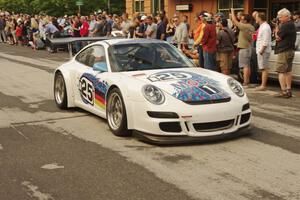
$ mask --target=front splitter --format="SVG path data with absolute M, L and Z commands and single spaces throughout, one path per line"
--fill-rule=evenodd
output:
M 251 128 L 250 125 L 243 127 L 234 132 L 221 134 L 220 135 L 206 136 L 198 136 L 200 137 L 192 136 L 170 136 L 156 135 L 142 132 L 134 130 L 133 132 L 133 136 L 142 141 L 147 143 L 159 145 L 168 145 L 185 144 L 200 143 L 204 143 L 215 142 L 230 139 L 236 138 L 245 135 L 250 134 L 250 132 Z

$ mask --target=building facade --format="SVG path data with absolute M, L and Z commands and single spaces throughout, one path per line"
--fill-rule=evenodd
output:
M 269 19 L 276 17 L 277 11 L 284 7 L 292 11 L 300 10 L 300 0 L 126 0 L 126 12 L 131 15 L 137 12 L 142 13 L 155 15 L 164 10 L 165 10 L 169 18 L 176 14 L 180 16 L 185 15 L 189 16 L 189 22 L 193 27 L 194 23 L 194 16 L 199 12 L 203 10 L 214 13 L 218 12 L 222 12 L 226 15 L 228 15 L 230 7 L 236 10 L 242 11 L 246 13 L 250 13 L 255 10 L 262 11 L 266 13 Z

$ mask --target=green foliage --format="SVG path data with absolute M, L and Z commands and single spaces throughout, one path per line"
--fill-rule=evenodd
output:
M 0 0 L 0 9 L 5 10 L 10 12 L 21 13 L 34 14 L 38 14 L 42 13 L 54 16 L 62 16 L 65 14 L 69 15 L 73 15 L 78 13 L 78 6 L 76 6 L 76 0 Z M 81 0 L 85 3 L 81 8 L 81 14 L 87 15 L 96 11 L 100 9 L 103 10 L 108 10 L 107 5 L 107 0 Z M 111 13 L 120 13 L 125 11 L 125 0 L 110 0 L 110 7 Z

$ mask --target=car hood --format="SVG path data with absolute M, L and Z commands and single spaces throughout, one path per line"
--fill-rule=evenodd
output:
M 190 104 L 202 104 L 211 103 L 228 102 L 231 98 L 229 92 L 226 91 L 227 87 L 226 81 L 224 81 L 225 76 L 215 72 L 198 68 L 182 68 L 178 69 L 151 70 L 144 71 L 121 72 L 126 76 L 139 80 L 147 84 L 151 84 L 157 87 L 163 91 L 167 93 L 180 100 Z M 224 83 L 226 84 L 224 87 Z

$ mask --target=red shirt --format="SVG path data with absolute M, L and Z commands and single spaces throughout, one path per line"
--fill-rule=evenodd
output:
M 80 29 L 80 36 L 83 37 L 87 37 L 89 34 L 89 25 L 87 21 L 84 21 L 82 24 L 81 28 Z
M 215 53 L 217 50 L 216 44 L 217 38 L 216 29 L 216 25 L 214 24 L 206 24 L 204 31 L 204 34 L 201 42 L 203 47 L 203 51 L 205 51 L 209 53 Z
M 21 37 L 22 35 L 22 28 L 18 26 L 16 28 L 16 35 L 17 37 Z

